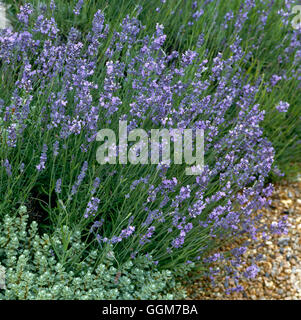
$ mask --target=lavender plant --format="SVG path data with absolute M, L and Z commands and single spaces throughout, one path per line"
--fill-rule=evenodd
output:
M 265 30 L 256 25 L 249 28 L 248 21 L 266 2 L 244 1 L 233 1 L 233 12 L 222 10 L 224 2 L 217 1 L 219 10 L 214 10 L 213 1 L 204 1 L 209 15 L 194 1 L 189 8 L 188 27 L 195 32 L 197 27 L 213 14 L 206 33 L 188 37 L 189 43 L 183 42 L 178 51 L 166 44 L 171 42 L 162 24 L 144 26 L 139 19 L 140 10 L 124 17 L 119 25 L 110 23 L 101 9 L 96 11 L 89 30 L 82 30 L 76 23 L 88 6 L 78 1 L 72 11 L 72 27 L 62 32 L 55 18 L 57 10 L 52 0 L 50 7 L 35 8 L 29 4 L 22 6 L 18 15 L 19 26 L 17 30 L 5 29 L 0 32 L 1 85 L 0 116 L 1 127 L 0 172 L 0 217 L 9 212 L 13 217 L 16 208 L 24 204 L 42 217 L 38 227 L 52 236 L 60 228 L 63 239 L 63 249 L 53 243 L 54 255 L 60 264 L 77 264 L 79 257 L 68 253 L 67 249 L 70 244 L 69 230 L 81 230 L 82 240 L 95 250 L 98 262 L 105 261 L 112 250 L 116 264 L 121 264 L 144 257 L 159 270 L 172 269 L 187 265 L 195 265 L 213 279 L 217 271 L 230 273 L 237 282 L 240 277 L 254 277 L 256 266 L 241 275 L 236 271 L 247 244 L 223 254 L 212 254 L 220 245 L 246 235 L 255 241 L 271 232 L 285 232 L 285 221 L 272 226 L 261 226 L 258 211 L 269 203 L 268 198 L 272 192 L 272 186 L 265 183 L 273 167 L 275 151 L 266 135 L 276 134 L 273 126 L 287 117 L 288 122 L 292 121 L 299 97 L 295 94 L 290 100 L 283 99 L 276 88 L 285 80 L 284 88 L 298 89 L 300 85 L 297 43 L 298 31 L 292 31 L 285 41 L 291 44 L 289 51 L 281 45 L 275 50 L 284 54 L 283 63 L 276 72 L 273 64 L 270 75 L 266 64 L 261 65 L 261 40 L 249 47 L 248 40 L 254 33 L 265 35 Z M 127 120 L 130 129 L 141 128 L 149 132 L 153 128 L 203 129 L 205 133 L 205 169 L 199 176 L 186 176 L 184 165 L 134 165 L 130 164 L 98 165 L 95 157 L 98 144 L 95 139 L 100 128 L 110 128 L 117 132 L 119 120 Z M 288 147 L 296 146 L 297 127 L 294 123 L 284 132 L 294 136 L 286 143 Z M 275 14 L 274 10 L 261 11 L 260 19 L 264 21 Z M 220 30 L 215 39 L 210 38 L 210 26 Z M 209 267 L 214 261 L 221 261 L 219 270 Z M 264 106 L 272 101 L 274 110 L 264 111 Z M 267 71 L 269 82 L 262 75 Z M 281 127 L 276 133 L 281 137 Z M 222 20 L 223 30 L 218 23 Z
M 118 26 L 127 13 L 132 17 L 136 15 L 143 23 L 145 28 L 140 31 L 140 35 L 149 35 L 155 27 L 156 22 L 165 26 L 165 32 L 168 36 L 163 45 L 164 50 L 170 53 L 173 49 L 182 53 L 188 49 L 198 50 L 202 56 L 206 50 L 211 57 L 220 52 L 227 52 L 230 46 L 239 41 L 242 48 L 249 56 L 241 66 L 249 76 L 251 82 L 262 81 L 261 90 L 257 97 L 259 104 L 268 112 L 262 125 L 265 134 L 273 144 L 276 151 L 276 163 L 288 177 L 293 176 L 300 169 L 298 165 L 301 154 L 300 133 L 301 122 L 300 97 L 300 70 L 299 66 L 300 30 L 295 30 L 292 26 L 293 7 L 299 2 L 294 0 L 276 0 L 272 1 L 258 0 L 251 0 L 247 1 L 235 0 L 226 2 L 218 0 L 190 0 L 180 1 L 166 0 L 144 1 L 128 1 L 112 0 L 108 6 L 106 1 L 45 1 L 41 3 L 35 0 L 30 1 L 36 7 L 35 18 L 49 8 L 57 22 L 60 36 L 65 38 L 71 27 L 75 27 L 82 31 L 83 41 L 89 30 L 94 15 L 99 8 L 105 13 L 113 31 Z M 280 100 L 290 104 L 289 112 L 284 115 L 278 114 L 274 109 Z M 10 5 L 10 17 L 15 16 L 19 8 L 16 2 L 12 0 L 6 0 Z M 103 51 L 109 46 L 110 36 L 103 41 Z M 21 0 L 19 5 L 24 5 L 25 1 Z M 29 28 L 33 27 L 32 23 L 29 20 Z M 17 28 L 19 24 L 16 18 L 15 23 Z

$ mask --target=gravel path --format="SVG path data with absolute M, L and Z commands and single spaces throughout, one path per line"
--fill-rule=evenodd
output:
M 280 299 L 285 300 L 297 300 L 301 299 L 301 182 L 291 183 L 286 182 L 276 186 L 272 199 L 272 203 L 270 208 L 264 211 L 263 221 L 269 224 L 286 215 L 288 216 L 289 230 L 288 235 L 274 236 L 269 240 L 264 242 L 260 248 L 258 244 L 250 246 L 246 254 L 246 266 L 250 265 L 251 256 L 255 253 L 263 255 L 263 260 L 257 263 L 260 268 L 260 272 L 256 279 L 243 283 L 245 291 L 228 295 L 224 293 L 225 289 L 221 283 L 214 288 L 210 286 L 209 282 L 204 279 L 197 280 L 193 285 L 188 287 L 188 299 L 201 300 L 215 299 L 270 300 Z

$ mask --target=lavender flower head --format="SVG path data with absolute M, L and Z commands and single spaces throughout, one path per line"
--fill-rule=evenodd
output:
M 252 266 L 247 267 L 245 273 L 244 271 L 244 276 L 249 279 L 254 279 L 257 275 L 257 274 L 260 270 L 258 266 L 253 264 Z
M 40 157 L 40 162 L 37 166 L 36 164 L 36 169 L 39 171 L 43 171 L 41 170 L 45 169 L 45 164 L 47 160 L 47 152 L 48 148 L 46 144 L 44 144 L 43 147 L 42 153 Z
M 290 105 L 290 104 L 286 102 L 280 101 L 278 105 L 277 104 L 276 108 L 279 112 L 283 113 L 287 112 Z
M 12 175 L 12 168 L 10 164 L 8 159 L 5 159 L 3 165 L 5 167 L 7 175 L 10 176 Z
M 75 7 L 74 7 L 73 11 L 75 15 L 79 15 L 80 13 L 80 11 L 84 2 L 84 0 L 78 0 L 78 1 Z
M 55 192 L 59 194 L 60 192 L 61 194 L 61 186 L 62 182 L 61 178 L 57 180 L 55 188 Z

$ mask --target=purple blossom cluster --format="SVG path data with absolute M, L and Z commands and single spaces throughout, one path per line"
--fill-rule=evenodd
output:
M 62 158 L 75 164 L 74 175 L 56 176 L 55 191 L 61 197 L 68 197 L 70 207 L 84 180 L 90 179 L 89 192 L 81 193 L 80 216 L 93 223 L 90 231 L 95 233 L 99 244 L 107 243 L 117 245 L 127 239 L 131 240 L 131 246 L 141 254 L 152 252 L 159 264 L 172 259 L 181 263 L 197 262 L 205 265 L 219 261 L 230 262 L 228 274 L 235 273 L 235 268 L 239 265 L 246 246 L 234 249 L 229 256 L 216 253 L 210 256 L 214 244 L 245 234 L 255 241 L 263 232 L 256 212 L 268 206 L 272 188 L 264 183 L 272 168 L 274 159 L 274 149 L 263 133 L 260 125 L 266 115 L 256 99 L 262 81 L 250 82 L 241 64 L 252 58 L 252 52 L 245 52 L 239 37 L 229 46 L 228 53 L 217 52 L 214 56 L 200 50 L 204 41 L 204 34 L 200 36 L 195 50 L 188 50 L 183 53 L 166 49 L 165 44 L 167 37 L 163 25 L 157 24 L 152 35 L 142 36 L 143 27 L 137 18 L 127 16 L 116 30 L 110 30 L 103 12 L 99 10 L 95 14 L 90 32 L 85 36 L 74 27 L 70 29 L 67 40 L 61 39 L 55 19 L 44 14 L 38 15 L 31 33 L 27 27 L 33 9 L 25 4 L 17 17 L 23 24 L 23 29 L 16 31 L 6 29 L 0 32 L 0 59 L 8 73 L 16 61 L 22 62 L 10 101 L 0 102 L 0 115 L 6 126 L 6 148 L 13 150 L 22 139 L 22 134 L 31 123 L 37 120 L 36 101 L 41 97 L 43 104 L 38 112 L 38 120 L 48 137 L 53 137 L 50 144 L 43 143 L 36 171 L 47 170 L 47 164 L 53 160 L 47 158 L 47 152 L 50 148 L 57 164 Z M 202 174 L 187 178 L 180 169 L 174 170 L 174 164 L 160 165 L 154 169 L 143 169 L 133 178 L 128 166 L 121 166 L 108 175 L 108 169 L 104 168 L 100 177 L 91 156 L 95 149 L 95 137 L 100 128 L 116 124 L 120 120 L 128 120 L 129 129 L 147 126 L 147 130 L 154 128 L 203 129 L 205 133 L 205 166 Z M 247 0 L 240 8 L 233 27 L 238 32 L 243 28 L 249 11 L 255 6 L 255 1 Z M 192 23 L 202 18 L 204 11 L 195 0 L 192 7 Z M 230 10 L 224 18 L 224 27 L 228 29 L 235 15 Z M 284 232 L 285 222 L 281 221 L 271 227 L 271 232 Z M 246 270 L 245 276 L 252 279 L 259 269 L 254 265 Z M 270 84 L 273 88 L 285 76 L 274 74 L 270 80 Z M 276 109 L 281 112 L 286 112 L 290 104 L 281 101 Z M 2 162 L 8 175 L 12 175 L 11 166 L 8 159 Z M 73 13 L 78 16 L 84 1 L 78 1 Z M 54 170 L 57 175 L 69 170 L 54 164 Z M 67 153 L 69 145 L 76 145 L 79 151 Z M 296 61 L 296 69 L 300 68 L 300 54 Z M 115 190 L 109 184 L 118 179 Z M 210 269 L 210 278 L 215 275 L 216 270 Z M 103 208 L 108 208 L 108 212 L 103 213 Z
M 57 180 L 55 188 L 56 193 L 61 193 L 61 186 L 62 182 L 61 178 Z
M 118 236 L 114 236 L 110 239 L 109 239 L 106 237 L 101 237 L 98 233 L 97 235 L 97 239 L 101 244 L 101 242 L 111 244 L 115 244 L 120 242 L 124 239 L 126 239 L 130 237 L 134 233 L 135 229 L 135 227 L 133 226 L 128 226 L 127 228 L 122 230 Z
M 155 230 L 155 228 L 156 227 L 152 226 L 148 228 L 147 233 L 142 236 L 141 237 L 140 242 L 139 240 L 140 245 L 144 245 L 146 242 L 150 242 L 150 238 L 151 238 Z
M 12 174 L 12 168 L 10 164 L 8 159 L 6 159 L 3 161 L 3 165 L 5 169 L 8 176 L 11 176 Z
M 77 4 L 76 5 L 73 10 L 73 11 L 75 15 L 79 15 L 80 13 L 80 11 L 83 5 L 84 1 L 85 0 L 78 0 Z
M 281 101 L 280 101 L 278 105 L 277 104 L 276 109 L 280 112 L 287 112 L 289 107 L 289 103 Z
M 260 270 L 258 266 L 256 265 L 251 265 L 253 266 L 249 266 L 246 270 L 245 273 L 245 277 L 248 278 L 254 279 L 259 271 Z
M 77 178 L 76 182 L 73 185 L 71 191 L 71 196 L 75 195 L 78 189 L 85 177 L 87 169 L 88 169 L 88 163 L 89 162 L 85 161 L 81 169 L 81 171 Z
M 48 146 L 45 144 L 44 143 L 42 153 L 40 157 L 40 162 L 36 167 L 38 171 L 40 171 L 44 169 L 45 169 L 45 164 L 47 160 L 47 154 Z
M 100 202 L 100 199 L 96 198 L 97 197 L 92 197 L 88 204 L 88 205 L 84 214 L 84 217 L 87 218 L 92 215 L 93 216 L 95 216 L 98 209 L 98 206 Z

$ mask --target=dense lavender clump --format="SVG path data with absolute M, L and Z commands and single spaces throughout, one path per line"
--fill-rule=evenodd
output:
M 22 196 L 27 199 L 39 186 L 49 199 L 46 210 L 54 224 L 62 223 L 77 226 L 86 229 L 90 242 L 92 234 L 100 255 L 106 255 L 109 247 L 113 245 L 117 261 L 125 261 L 144 255 L 161 269 L 194 262 L 205 267 L 216 261 L 232 262 L 224 271 L 238 279 L 242 276 L 254 278 L 259 270 L 255 264 L 240 275 L 236 270 L 245 251 L 243 246 L 226 254 L 211 254 L 223 242 L 247 236 L 255 241 L 266 234 L 266 227 L 261 225 L 257 212 L 269 204 L 272 187 L 264 183 L 272 169 L 275 149 L 265 136 L 261 126 L 265 113 L 258 101 L 264 83 L 260 78 L 253 82 L 243 67 L 254 55 L 243 47 L 241 38 L 237 37 L 225 52 L 217 52 L 213 55 L 203 49 L 203 35 L 193 48 L 182 53 L 174 50 L 167 51 L 164 45 L 168 36 L 164 32 L 164 26 L 158 23 L 152 35 L 143 35 L 144 25 L 135 17 L 125 17 L 120 26 L 113 30 L 102 11 L 96 11 L 89 33 L 85 36 L 73 26 L 65 39 L 62 35 L 51 11 L 34 16 L 34 10 L 29 4 L 20 8 L 18 18 L 23 27 L 18 32 L 7 29 L 0 31 L 0 57 L 2 74 L 11 74 L 7 79 L 7 89 L 0 102 L 1 138 L 1 180 L 8 191 L 5 196 L 6 210 L 16 187 L 22 188 Z M 176 165 L 172 162 L 168 165 L 128 165 L 100 166 L 96 161 L 96 134 L 102 128 L 116 129 L 120 120 L 127 120 L 130 129 L 141 128 L 147 131 L 153 128 L 203 129 L 205 133 L 205 169 L 199 176 L 185 176 L 185 167 Z M 249 12 L 255 7 L 255 1 L 248 0 L 240 7 L 238 15 L 228 12 L 224 20 L 224 28 L 233 28 L 237 34 L 245 27 Z M 204 10 L 195 2 L 192 7 L 191 25 L 203 16 Z M 275 87 L 286 75 L 272 75 L 268 86 Z M 286 112 L 289 106 L 288 102 L 278 101 L 276 108 L 279 112 Z M 285 232 L 285 222 L 270 227 L 272 232 Z M 293 56 L 296 73 L 300 75 L 299 55 Z M 75 17 L 79 15 L 84 1 L 78 1 L 74 10 Z M 208 268 L 208 275 L 213 278 L 218 270 Z M 27 28 L 30 19 L 35 19 L 33 29 Z M 262 20 L 266 21 L 269 12 L 262 11 Z M 18 169 L 22 163 L 22 175 Z M 51 10 L 55 11 L 54 3 Z

